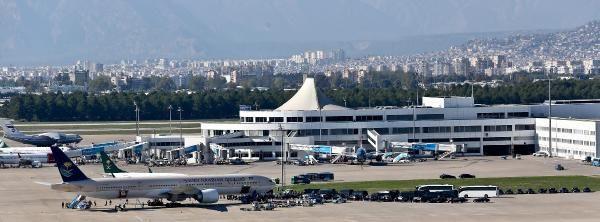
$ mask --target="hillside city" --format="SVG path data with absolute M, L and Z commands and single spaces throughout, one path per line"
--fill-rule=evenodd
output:
M 475 39 L 459 46 L 455 46 L 443 51 L 406 56 L 376 56 L 350 57 L 341 49 L 328 50 L 324 49 L 307 51 L 284 58 L 229 60 L 231 59 L 210 60 L 176 59 L 163 58 L 142 60 L 124 59 L 115 64 L 107 64 L 86 60 L 79 60 L 69 66 L 50 66 L 27 67 L 1 66 L 0 75 L 1 93 L 48 92 L 59 92 L 88 91 L 91 81 L 101 77 L 110 81 L 110 86 L 104 88 L 116 91 L 142 91 L 147 89 L 151 77 L 171 78 L 177 89 L 186 89 L 194 77 L 223 82 L 230 85 L 239 86 L 241 82 L 266 76 L 296 74 L 301 73 L 322 74 L 328 77 L 336 76 L 355 83 L 361 83 L 372 71 L 381 72 L 385 71 L 417 73 L 424 77 L 483 75 L 494 78 L 517 73 L 545 73 L 576 76 L 600 74 L 600 21 L 594 21 L 574 29 L 541 34 L 515 35 L 500 39 Z

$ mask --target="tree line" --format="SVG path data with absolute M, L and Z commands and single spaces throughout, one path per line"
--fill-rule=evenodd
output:
M 182 119 L 204 119 L 237 118 L 239 110 L 239 105 L 249 105 L 254 109 L 275 109 L 289 99 L 296 92 L 277 88 L 273 88 L 265 91 L 243 89 L 207 90 L 192 92 L 179 92 L 155 91 L 146 93 L 134 92 L 127 92 L 104 94 L 96 94 L 84 92 L 78 92 L 67 94 L 59 93 L 23 94 L 12 96 L 9 102 L 5 102 L 0 108 L 0 116 L 25 121 L 120 121 L 135 120 L 134 101 L 140 107 L 140 118 L 144 120 L 167 120 L 169 116 L 169 105 L 174 107 L 172 112 L 174 120 L 178 118 L 177 108 L 182 107 Z M 403 87 L 397 87 L 391 83 L 389 87 L 373 88 L 364 87 L 340 88 L 319 87 L 339 105 L 345 105 L 349 107 L 402 106 L 414 103 L 416 99 L 417 88 L 407 84 Z M 540 103 L 547 99 L 547 82 L 541 81 L 536 82 L 525 81 L 493 87 L 486 87 L 474 86 L 473 91 L 476 103 L 487 104 L 521 104 Z M 600 79 L 590 79 L 588 80 L 557 80 L 552 83 L 553 99 L 587 99 L 600 98 Z M 459 85 L 442 88 L 418 88 L 420 96 L 471 96 L 471 85 Z

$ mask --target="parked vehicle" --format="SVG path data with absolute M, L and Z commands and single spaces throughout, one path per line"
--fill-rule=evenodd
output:
M 460 174 L 459 177 L 460 178 L 462 179 L 475 178 L 475 175 L 469 174 Z
M 555 170 L 561 171 L 566 169 L 560 164 L 557 164 L 555 168 Z
M 585 187 L 585 189 L 584 187 L 582 191 L 586 193 L 591 192 L 593 191 L 588 187 Z
M 499 194 L 499 190 L 497 186 L 493 186 L 489 185 L 491 186 L 463 186 L 458 189 L 459 194 L 458 195 L 458 196 L 466 198 L 474 198 L 487 197 L 485 198 L 493 197 L 497 197 Z
M 305 176 L 303 175 L 296 175 L 298 176 L 293 176 L 291 179 L 291 183 L 294 184 L 310 184 L 311 182 L 312 181 Z
M 536 192 L 532 189 L 530 188 L 526 190 L 526 193 L 529 194 L 536 194 Z
M 455 190 L 453 185 L 445 184 L 442 185 L 421 185 L 416 187 L 416 190 L 419 191 L 440 192 L 441 191 Z
M 533 156 L 538 157 L 548 157 L 550 156 L 549 152 L 545 151 L 539 151 L 535 153 L 534 152 Z
M 318 173 L 318 179 L 322 181 L 330 181 L 334 180 L 334 174 L 330 172 L 320 172 L 322 173 Z
M 336 195 L 337 197 L 337 193 L 335 189 L 320 189 L 318 193 L 323 199 L 328 200 L 333 199 Z
M 488 202 L 491 200 L 488 198 L 483 197 L 481 198 L 477 198 L 472 201 L 475 203 L 483 203 Z
M 564 187 L 560 189 L 559 192 L 562 193 L 569 193 L 569 190 L 566 188 Z
M 447 174 L 442 174 L 438 177 L 440 177 L 440 179 L 456 179 L 456 176 L 451 175 Z
M 349 197 L 353 192 L 353 190 L 351 189 L 343 189 L 345 190 L 340 190 L 339 192 L 339 196 L 341 196 L 343 198 L 349 198 Z
M 462 197 L 456 197 L 458 198 L 453 198 L 448 201 L 451 203 L 464 203 L 468 201 L 466 198 Z
M 353 191 L 349 198 L 347 199 L 356 200 L 366 200 L 368 196 L 368 192 L 366 191 Z
M 573 193 L 578 193 L 582 191 L 577 187 L 573 187 L 571 191 Z
M 548 191 L 548 193 L 557 193 L 558 191 L 557 192 L 556 188 L 549 188 Z

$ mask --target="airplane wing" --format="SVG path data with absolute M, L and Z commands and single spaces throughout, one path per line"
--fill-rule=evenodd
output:
M 38 184 L 46 186 L 51 186 L 52 183 L 45 182 L 35 181 L 36 184 Z

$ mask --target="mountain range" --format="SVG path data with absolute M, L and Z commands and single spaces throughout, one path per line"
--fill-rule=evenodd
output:
M 312 49 L 343 48 L 352 56 L 371 54 L 399 55 L 440 50 L 474 38 L 505 36 L 509 33 L 532 30 L 559 30 L 569 28 L 599 18 L 600 1 L 590 0 L 449 0 L 445 1 L 431 0 L 194 0 L 0 0 L 0 65 L 13 64 L 68 64 L 79 58 L 102 62 L 114 62 L 123 59 L 139 59 L 165 57 L 180 58 L 243 58 L 280 57 Z

